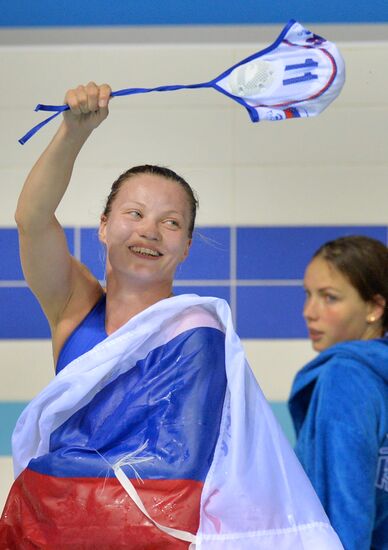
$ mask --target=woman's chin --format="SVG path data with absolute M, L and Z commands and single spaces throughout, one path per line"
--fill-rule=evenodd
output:
M 311 341 L 312 346 L 314 350 L 314 351 L 319 352 L 323 351 L 329 346 L 325 345 L 324 344 L 324 343 L 320 341 Z

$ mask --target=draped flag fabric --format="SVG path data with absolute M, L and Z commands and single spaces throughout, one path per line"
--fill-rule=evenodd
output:
M 313 489 L 277 423 L 247 363 L 241 343 L 233 328 L 229 306 L 221 299 L 184 295 L 163 300 L 137 315 L 116 332 L 65 367 L 22 413 L 13 435 L 13 451 L 16 480 L 10 494 L 0 526 L 0 543 L 4 525 L 12 523 L 13 508 L 20 506 L 19 492 L 36 493 L 38 509 L 33 512 L 52 538 L 38 547 L 55 549 L 188 548 L 199 550 L 312 550 L 342 550 L 342 545 L 332 529 Z M 99 528 L 100 545 L 90 542 L 91 520 L 101 521 Z M 70 522 L 67 526 L 70 546 L 63 542 L 58 524 L 70 514 Z M 116 526 L 124 539 L 115 545 L 109 545 L 109 535 Z M 59 503 L 49 526 L 44 514 L 56 499 Z M 0 547 L 22 550 L 37 547 L 20 544 Z M 221 418 L 212 419 L 214 409 L 221 400 Z M 89 485 L 100 477 L 99 490 L 91 493 Z M 47 483 L 51 497 L 39 503 L 39 496 L 45 494 Z M 26 506 L 21 512 L 29 520 L 32 511 Z M 101 419 L 109 416 L 114 420 L 106 427 Z M 202 464 L 209 451 L 212 457 L 209 465 Z M 193 520 L 192 511 L 199 508 L 198 522 Z M 122 514 L 131 505 L 133 510 L 129 518 Z M 117 447 L 115 440 L 117 428 L 122 436 Z M 133 382 L 123 383 L 133 372 Z M 92 503 L 83 497 L 94 494 Z M 83 503 L 77 511 L 76 501 Z M 131 435 L 125 440 L 126 429 Z
M 129 88 L 112 92 L 112 97 L 131 95 L 140 93 L 172 91 L 183 89 L 212 88 L 237 102 L 247 109 L 252 122 L 316 116 L 330 104 L 339 94 L 345 81 L 345 68 L 343 59 L 335 44 L 307 30 L 298 22 L 290 20 L 273 44 L 241 61 L 225 71 L 211 81 L 196 84 L 178 85 L 165 85 L 152 88 Z M 48 105 L 38 104 L 34 111 L 50 111 L 55 113 L 34 127 L 19 140 L 22 145 L 27 141 L 42 127 L 62 112 L 70 108 L 66 105 Z

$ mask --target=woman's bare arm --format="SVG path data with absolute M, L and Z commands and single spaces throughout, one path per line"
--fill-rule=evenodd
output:
M 75 161 L 82 147 L 92 132 L 108 115 L 108 106 L 111 90 L 108 85 L 97 86 L 94 82 L 67 92 L 65 101 L 71 109 L 65 112 L 62 123 L 51 142 L 35 164 L 27 178 L 19 198 L 15 218 L 19 232 L 21 262 L 27 283 L 38 299 L 53 330 L 59 321 L 62 313 L 75 291 L 81 289 L 87 294 L 89 287 L 94 293 L 97 282 L 89 272 L 70 255 L 63 230 L 55 216 L 55 212 L 69 184 Z

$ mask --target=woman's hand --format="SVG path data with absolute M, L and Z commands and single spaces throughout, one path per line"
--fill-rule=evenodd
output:
M 89 133 L 99 126 L 107 117 L 109 112 L 108 107 L 111 94 L 111 89 L 109 85 L 103 84 L 99 86 L 93 82 L 89 82 L 86 86 L 81 85 L 76 88 L 67 91 L 64 102 L 69 106 L 70 110 L 64 112 L 64 124 L 67 130 L 72 131 L 85 131 Z

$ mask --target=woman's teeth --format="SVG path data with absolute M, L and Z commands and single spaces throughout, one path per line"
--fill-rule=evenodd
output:
M 161 254 L 157 251 L 150 249 L 141 247 L 133 246 L 135 247 L 130 247 L 131 250 L 137 253 L 144 255 L 152 256 L 154 257 L 161 256 Z

